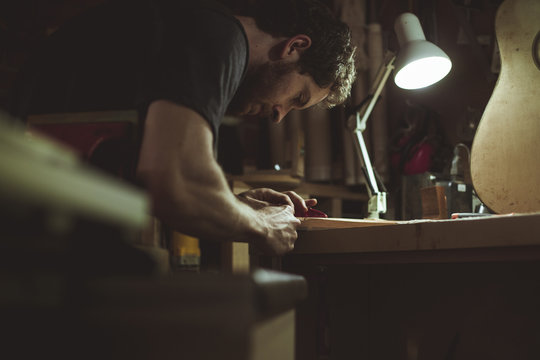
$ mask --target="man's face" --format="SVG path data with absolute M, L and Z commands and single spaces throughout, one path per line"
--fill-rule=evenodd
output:
M 264 64 L 246 74 L 245 78 L 229 107 L 228 114 L 254 119 L 267 118 L 279 123 L 290 110 L 296 109 L 298 110 L 307 108 L 320 102 L 328 96 L 330 90 L 319 88 L 308 74 L 300 74 L 294 64 L 278 62 Z

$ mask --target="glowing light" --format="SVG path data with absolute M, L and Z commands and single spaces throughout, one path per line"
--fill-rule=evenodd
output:
M 395 82 L 398 87 L 405 89 L 417 89 L 429 86 L 437 82 L 446 76 L 450 71 L 452 66 L 451 62 L 448 58 L 434 56 L 436 57 L 429 57 L 416 60 L 404 66 L 395 76 Z

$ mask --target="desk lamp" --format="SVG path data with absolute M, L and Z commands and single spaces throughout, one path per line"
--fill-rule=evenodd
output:
M 418 18 L 413 13 L 403 13 L 396 19 L 394 27 L 400 47 L 400 51 L 397 56 L 389 51 L 378 72 L 369 94 L 363 102 L 354 108 L 347 121 L 349 128 L 352 132 L 357 153 L 366 179 L 369 197 L 368 206 L 368 218 L 379 218 L 379 214 L 385 214 L 387 209 L 386 191 L 380 191 L 362 134 L 366 127 L 367 121 L 391 72 L 395 69 L 394 81 L 398 87 L 405 89 L 420 89 L 436 83 L 448 74 L 452 65 L 448 56 L 437 46 L 426 40 Z

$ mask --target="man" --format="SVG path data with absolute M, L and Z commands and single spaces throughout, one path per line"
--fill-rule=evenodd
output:
M 315 199 L 303 199 L 293 192 L 280 193 L 269 189 L 256 189 L 236 196 L 230 191 L 225 177 L 215 158 L 216 140 L 221 119 L 226 114 L 255 119 L 263 117 L 279 122 L 292 109 L 303 109 L 321 103 L 328 107 L 341 103 L 347 97 L 354 79 L 354 51 L 347 26 L 334 18 L 325 6 L 313 0 L 267 0 L 255 2 L 254 7 L 234 16 L 219 4 L 204 1 L 139 0 L 107 3 L 79 17 L 55 33 L 42 53 L 24 74 L 14 113 L 22 118 L 29 114 L 87 111 L 137 109 L 140 117 L 142 136 L 135 175 L 151 195 L 154 214 L 173 229 L 199 237 L 250 242 L 269 254 L 283 254 L 293 248 L 300 216 L 317 203 Z

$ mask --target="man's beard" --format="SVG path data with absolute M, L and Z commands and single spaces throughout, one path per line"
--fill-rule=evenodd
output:
M 227 113 L 231 115 L 238 115 L 245 114 L 249 109 L 251 104 L 258 104 L 264 106 L 256 117 L 263 118 L 268 118 L 272 116 L 272 110 L 273 104 L 271 100 L 277 95 L 277 89 L 285 75 L 289 74 L 297 68 L 297 64 L 284 63 L 280 62 L 274 63 L 267 62 L 249 70 L 244 79 L 240 85 L 228 107 Z

